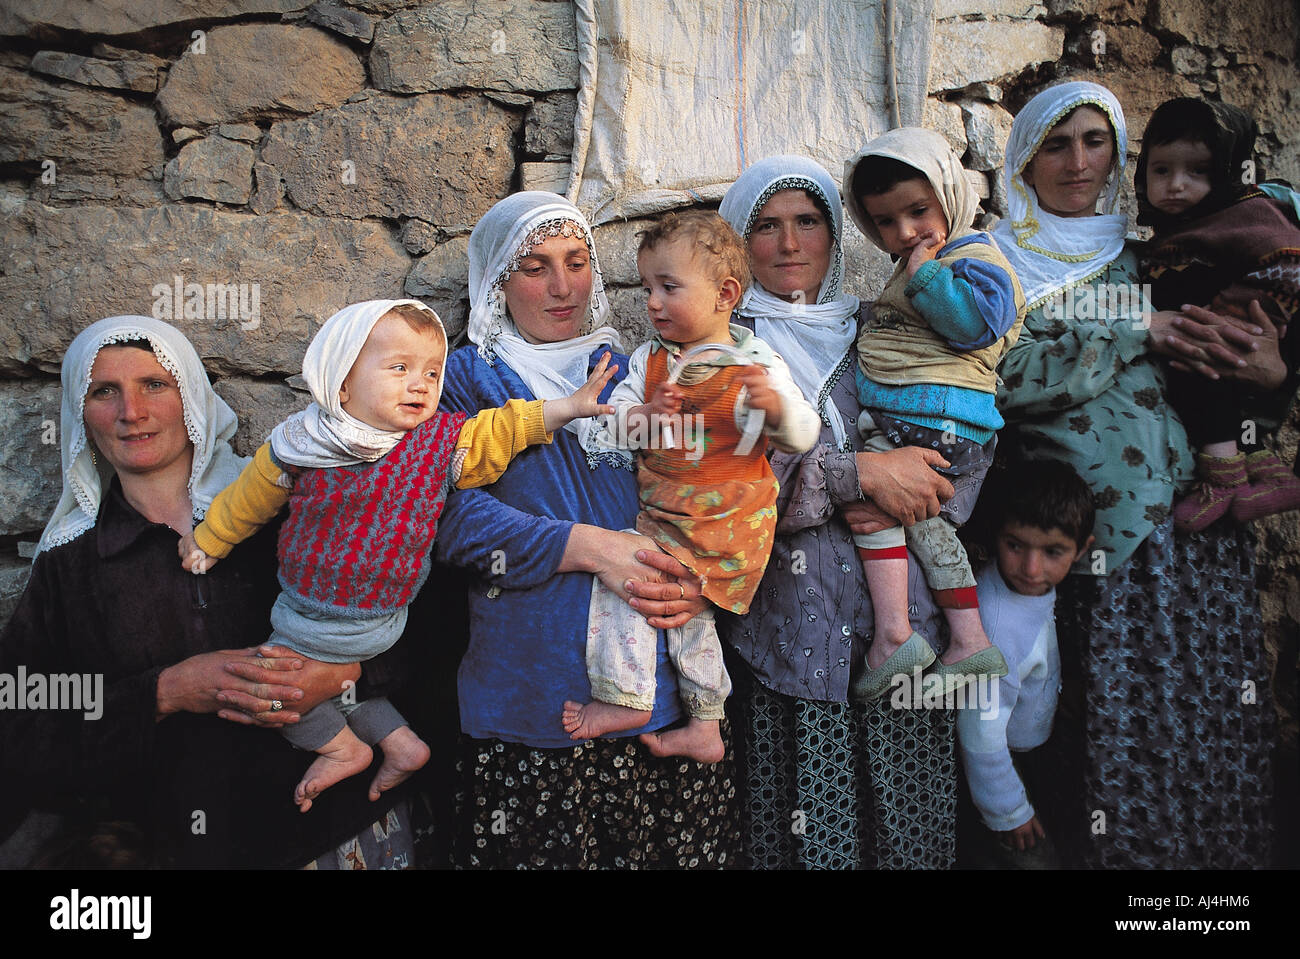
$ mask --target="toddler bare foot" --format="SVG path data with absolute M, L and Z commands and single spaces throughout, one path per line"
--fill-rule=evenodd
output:
M 639 738 L 655 756 L 685 756 L 703 763 L 716 763 L 725 756 L 725 746 L 720 736 L 720 720 L 702 720 L 691 718 L 686 726 L 661 733 L 642 734 Z
M 641 710 L 619 705 L 596 701 L 584 705 L 573 701 L 565 701 L 562 716 L 562 727 L 570 733 L 573 740 L 584 740 L 596 738 L 614 732 L 624 731 L 642 726 L 650 720 L 652 714 L 650 710 Z
M 372 760 L 372 750 L 346 727 L 317 751 L 318 755 L 294 790 L 294 800 L 299 806 L 301 812 L 308 812 L 315 798 L 328 787 L 368 768 Z
M 399 785 L 427 763 L 430 757 L 430 748 L 407 726 L 402 726 L 385 736 L 379 743 L 383 756 L 383 760 L 369 791 L 369 800 L 374 801 L 379 799 L 382 792 Z

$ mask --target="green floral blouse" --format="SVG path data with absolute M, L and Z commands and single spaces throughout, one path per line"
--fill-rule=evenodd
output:
M 1091 486 L 1097 511 L 1096 539 L 1105 556 L 1086 553 L 1074 571 L 1105 575 L 1126 561 L 1155 527 L 1167 518 L 1176 490 L 1192 478 L 1194 462 L 1183 425 L 1164 399 L 1164 373 L 1158 358 L 1147 353 L 1148 329 L 1141 321 L 1138 296 L 1107 297 L 1109 290 L 1136 291 L 1138 282 L 1136 255 L 1127 249 L 1098 276 L 1086 282 L 1098 296 L 1097 318 L 1083 318 L 1089 298 L 1077 295 L 1037 306 L 1027 316 L 1022 334 L 1000 367 L 999 410 L 1015 429 L 1027 457 L 1060 459 L 1070 463 Z M 1112 311 L 1106 307 L 1115 302 L 1134 306 Z

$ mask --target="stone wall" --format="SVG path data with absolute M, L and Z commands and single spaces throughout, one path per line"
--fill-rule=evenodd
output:
M 515 189 L 553 186 L 571 155 L 578 70 L 572 5 L 544 0 L 101 0 L 33 0 L 0 8 L 0 622 L 6 617 L 26 578 L 25 559 L 58 495 L 58 364 L 76 331 L 104 315 L 168 310 L 194 343 L 243 424 L 236 445 L 249 453 L 278 419 L 305 402 L 288 384 L 319 321 L 349 301 L 402 294 L 424 298 L 442 314 L 454 336 L 466 325 L 467 232 L 492 203 Z M 1012 115 L 1039 86 L 1059 77 L 1093 78 L 1115 90 L 1129 117 L 1132 158 L 1151 109 L 1169 95 L 1205 94 L 1254 109 L 1263 133 L 1259 148 L 1267 172 L 1300 182 L 1300 98 L 1296 78 L 1300 13 L 1274 0 L 976 0 L 935 0 L 936 30 L 926 117 L 980 173 L 985 209 L 998 214 L 1005 204 L 998 173 Z M 1294 516 L 1261 524 L 1270 648 L 1280 656 L 1278 691 L 1294 747 L 1296 637 L 1300 615 L 1300 541 Z M 601 226 L 596 235 L 619 324 L 637 341 L 645 334 L 632 249 L 637 222 Z M 879 289 L 889 263 L 850 228 L 851 289 L 868 296 Z M 1295 424 L 1281 439 L 1285 455 L 1295 456 Z M 200 309 L 187 284 L 205 286 Z M 244 301 L 224 299 L 220 289 L 244 292 Z

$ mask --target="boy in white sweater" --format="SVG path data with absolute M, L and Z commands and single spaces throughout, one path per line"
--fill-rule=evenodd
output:
M 983 708 L 975 706 L 958 711 L 957 731 L 970 794 L 988 831 L 983 836 L 988 855 L 979 856 L 982 865 L 1024 869 L 1051 868 L 1059 864 L 1031 802 L 1021 772 L 1030 751 L 1044 744 L 1051 734 L 1061 682 L 1061 669 L 1054 622 L 1055 588 L 1094 541 L 1095 510 L 1089 488 L 1069 465 L 1050 460 L 1019 463 L 990 491 L 996 560 L 982 569 L 976 579 L 983 627 L 1007 660 L 1008 674 L 998 679 L 998 691 Z

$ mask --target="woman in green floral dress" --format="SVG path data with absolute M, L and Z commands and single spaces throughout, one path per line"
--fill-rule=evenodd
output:
M 1057 817 L 1047 824 L 1069 862 L 1103 867 L 1226 868 L 1267 865 L 1271 792 L 1272 707 L 1259 618 L 1252 540 L 1248 530 L 1222 522 L 1199 534 L 1175 534 L 1169 513 L 1175 491 L 1191 479 L 1193 462 L 1183 425 L 1163 401 L 1164 379 L 1155 351 L 1176 352 L 1178 333 L 1190 328 L 1178 314 L 1144 312 L 1134 251 L 1125 239 L 1126 219 L 1113 211 L 1124 168 L 1126 135 L 1122 110 L 1109 91 L 1089 82 L 1052 86 L 1031 100 L 1015 118 L 1006 153 L 1005 173 L 1011 214 L 993 234 L 1020 277 L 1030 309 L 1023 333 L 1000 370 L 999 408 L 1014 430 L 1008 436 L 1026 457 L 1067 460 L 1090 484 L 1098 507 L 1097 546 L 1060 588 L 1056 614 L 1065 689 L 1051 746 L 1057 755 L 1059 795 L 1038 798 Z M 1246 375 L 1273 376 L 1271 356 Z

